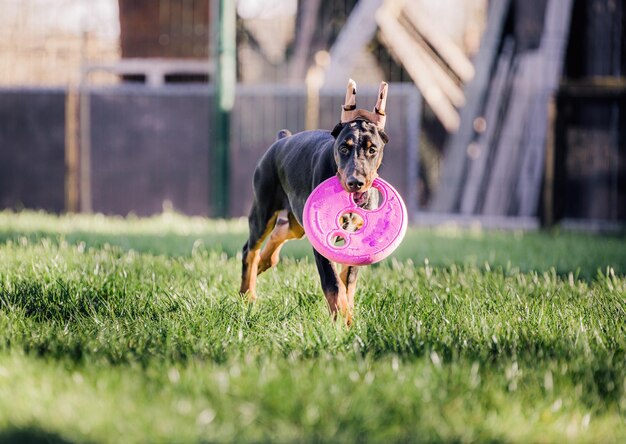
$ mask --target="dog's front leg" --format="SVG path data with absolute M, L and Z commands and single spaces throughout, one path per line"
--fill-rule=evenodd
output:
M 354 306 L 354 298 L 359 268 L 355 266 L 342 265 L 343 267 L 340 276 L 342 282 L 346 289 L 346 296 L 349 313 L 351 319 Z
M 346 287 L 337 272 L 333 264 L 327 259 L 316 251 L 314 252 L 316 263 L 321 280 L 321 286 L 326 298 L 331 315 L 336 321 L 337 313 L 342 315 L 347 325 L 350 325 L 352 321 L 351 316 L 351 311 L 348 300 Z

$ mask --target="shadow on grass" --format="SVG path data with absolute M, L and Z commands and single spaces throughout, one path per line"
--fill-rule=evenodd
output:
M 506 273 L 510 270 L 545 272 L 553 270 L 561 277 L 572 273 L 576 279 L 591 281 L 611 267 L 618 276 L 626 274 L 626 237 L 619 235 L 598 235 L 575 233 L 530 232 L 526 233 L 490 232 L 475 234 L 460 231 L 452 234 L 417 228 L 411 228 L 400 246 L 391 257 L 401 261 L 411 260 L 419 268 L 427 261 L 431 266 L 446 267 L 453 265 L 484 267 L 486 263 L 494 270 L 501 270 Z M 77 230 L 61 235 L 52 231 L 41 231 L 19 232 L 8 230 L 0 231 L 0 244 L 10 241 L 19 243 L 25 239 L 29 244 L 38 243 L 45 239 L 53 243 L 66 242 L 71 245 L 82 243 L 88 248 L 100 248 L 107 245 L 126 251 L 133 250 L 142 253 L 172 257 L 189 257 L 196 250 L 206 250 L 225 254 L 231 258 L 239 254 L 246 239 L 247 232 L 180 234 L 166 231 L 162 234 L 114 233 L 101 233 Z M 288 242 L 280 255 L 296 259 L 313 258 L 311 246 L 306 239 Z
M 54 232 L 38 231 L 25 233 L 7 232 L 0 232 L 0 245 L 10 241 L 18 243 L 25 238 L 31 244 L 36 244 L 46 239 L 55 244 L 65 241 L 70 245 L 74 245 L 83 242 L 87 248 L 100 248 L 106 245 L 117 247 L 125 251 L 132 250 L 143 253 L 176 257 L 181 256 L 190 256 L 195 248 L 202 248 L 225 253 L 229 256 L 235 256 L 242 248 L 245 241 L 245 235 L 220 233 L 216 234 L 186 235 L 171 233 L 164 233 L 163 235 L 122 233 L 120 234 L 96 233 L 84 231 L 75 231 L 62 235 Z
M 0 443 L 5 444 L 70 444 L 74 441 L 70 441 L 57 434 L 33 427 L 28 427 L 26 428 L 10 428 L 6 430 L 0 430 Z

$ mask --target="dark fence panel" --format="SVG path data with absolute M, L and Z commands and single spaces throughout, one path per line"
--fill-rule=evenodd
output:
M 171 203 L 175 210 L 192 215 L 210 215 L 211 187 L 209 173 L 209 159 L 212 106 L 213 96 L 205 89 L 174 88 L 153 90 L 140 87 L 90 91 L 90 113 L 91 197 L 93 211 L 108 214 L 127 214 L 148 215 L 162 212 L 164 204 Z
M 30 90 L 0 90 L 0 208 L 23 208 L 41 209 L 53 212 L 61 212 L 65 205 L 65 91 L 60 89 L 43 90 L 38 88 Z
M 597 88 L 578 88 L 565 85 L 560 92 L 558 99 L 559 109 L 556 125 L 555 211 L 557 219 L 575 219 L 626 222 L 626 138 L 626 91 L 608 93 Z
M 252 177 L 256 164 L 263 154 L 276 139 L 277 132 L 282 129 L 288 129 L 293 133 L 304 130 L 305 112 L 305 92 L 303 88 L 293 88 L 269 86 L 242 86 L 238 88 L 231 127 L 230 164 L 230 215 L 235 217 L 247 215 L 252 205 Z

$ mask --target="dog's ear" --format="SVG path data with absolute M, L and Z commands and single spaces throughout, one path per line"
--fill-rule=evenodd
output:
M 340 122 L 336 125 L 335 126 L 331 132 L 331 135 L 335 138 L 339 135 L 344 126 L 344 124 Z
M 389 138 L 385 131 L 379 129 L 378 132 L 379 135 L 384 143 L 387 144 L 389 140 Z

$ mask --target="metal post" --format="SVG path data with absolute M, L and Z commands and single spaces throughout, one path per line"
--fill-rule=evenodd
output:
M 215 22 L 217 31 L 216 35 L 217 39 L 216 74 L 215 89 L 216 93 L 215 136 L 215 149 L 212 164 L 214 196 L 213 217 L 228 217 L 229 203 L 229 152 L 230 130 L 230 116 L 234 103 L 236 80 L 236 2 L 232 0 L 213 0 L 219 4 Z

